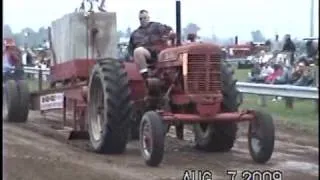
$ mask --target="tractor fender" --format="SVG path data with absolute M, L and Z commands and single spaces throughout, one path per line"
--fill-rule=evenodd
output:
M 133 62 L 124 62 L 125 71 L 127 72 L 129 81 L 129 84 L 131 92 L 131 96 L 132 100 L 140 100 L 144 98 L 147 92 L 147 87 L 146 89 L 145 83 L 143 78 L 139 72 L 137 65 Z

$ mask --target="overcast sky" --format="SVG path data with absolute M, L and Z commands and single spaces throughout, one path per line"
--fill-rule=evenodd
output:
M 196 23 L 201 29 L 199 35 L 211 36 L 212 32 L 221 37 L 230 37 L 236 35 L 241 39 L 251 39 L 250 31 L 260 29 L 266 37 L 273 37 L 276 32 L 281 36 L 288 32 L 294 37 L 299 37 L 301 38 L 310 36 L 310 6 L 311 0 L 182 0 L 182 26 L 186 25 L 190 22 Z M 36 30 L 42 26 L 49 26 L 52 21 L 63 16 L 64 14 L 72 12 L 80 5 L 81 0 L 4 0 L 3 4 L 4 20 L 4 24 L 9 24 L 14 32 L 18 32 L 25 27 L 30 27 Z M 142 9 L 146 9 L 150 11 L 151 20 L 161 22 L 175 27 L 175 0 L 106 0 L 107 11 L 117 12 L 117 26 L 118 30 L 124 30 L 129 26 L 135 29 L 138 25 L 138 11 Z M 318 34 L 319 19 L 318 14 L 318 1 L 314 0 L 315 4 L 314 21 L 315 34 Z

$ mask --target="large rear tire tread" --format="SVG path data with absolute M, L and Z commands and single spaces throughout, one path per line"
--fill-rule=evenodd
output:
M 194 128 L 196 139 L 196 148 L 200 150 L 211 152 L 226 152 L 230 150 L 233 146 L 236 138 L 238 128 L 236 122 L 216 122 L 218 123 L 208 124 L 207 127 L 209 132 L 205 137 L 202 132 L 200 125 L 195 125 Z M 233 70 L 226 64 L 222 64 L 221 71 L 222 86 L 223 100 L 223 112 L 234 112 L 238 111 L 239 104 L 237 99 L 239 92 L 236 88 L 236 81 L 233 77 Z
M 30 98 L 30 94 L 27 82 L 24 80 L 20 80 L 16 82 L 19 84 L 17 84 L 19 95 L 20 96 L 19 99 L 20 100 L 19 107 L 19 114 L 17 120 L 17 122 L 26 122 L 28 118 L 30 104 L 29 103 Z
M 94 151 L 100 153 L 106 153 L 117 154 L 122 153 L 125 151 L 128 140 L 128 136 L 130 123 L 130 119 L 132 111 L 132 105 L 130 97 L 131 93 L 129 88 L 129 84 L 127 74 L 122 63 L 116 60 L 112 59 L 102 59 L 93 67 L 90 79 L 89 88 L 89 105 L 95 102 L 90 102 L 90 97 L 92 94 L 94 88 L 94 81 L 100 81 L 102 85 L 102 89 L 104 96 L 104 106 L 106 106 L 104 110 L 104 118 L 108 120 L 104 123 L 101 135 L 101 140 L 97 141 L 94 140 L 91 130 L 91 124 L 89 121 L 89 128 L 90 140 L 92 144 Z M 90 109 L 87 116 L 90 117 Z
M 11 122 L 16 122 L 19 117 L 19 94 L 16 81 L 14 80 L 7 80 L 5 83 L 3 91 L 4 91 L 5 95 L 3 98 L 5 98 L 4 101 L 6 101 L 7 107 L 7 115 L 8 116 L 4 117 L 4 121 Z

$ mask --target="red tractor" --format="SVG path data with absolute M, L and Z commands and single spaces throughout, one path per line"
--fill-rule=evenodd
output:
M 243 121 L 250 121 L 248 136 L 249 148 L 252 158 L 259 163 L 264 163 L 269 160 L 273 152 L 275 135 L 272 117 L 268 114 L 260 111 L 248 110 L 239 112 L 238 108 L 242 101 L 240 92 L 236 89 L 236 81 L 232 76 L 232 72 L 221 58 L 221 48 L 217 45 L 205 43 L 192 43 L 181 46 L 180 1 L 176 1 L 177 25 L 175 43 L 162 50 L 157 59 L 150 62 L 149 66 L 155 73 L 147 79 L 146 84 L 139 72 L 136 64 L 132 61 L 122 61 L 112 58 L 92 58 L 74 59 L 67 62 L 61 62 L 57 57 L 51 69 L 51 89 L 38 92 L 32 94 L 33 109 L 39 109 L 39 105 L 47 103 L 46 109 L 48 110 L 49 102 L 55 102 L 54 108 L 63 108 L 64 125 L 66 125 L 66 111 L 71 108 L 74 112 L 74 120 L 71 136 L 77 132 L 88 132 L 93 151 L 100 153 L 121 153 L 125 151 L 129 138 L 139 139 L 141 153 L 147 165 L 156 166 L 160 164 L 163 158 L 164 150 L 165 136 L 170 126 L 175 126 L 178 138 L 183 138 L 184 124 L 193 124 L 196 143 L 196 148 L 206 151 L 228 151 L 232 148 L 235 141 L 237 130 L 237 123 Z M 104 31 L 97 29 L 93 22 L 88 18 L 93 17 L 99 18 L 104 13 L 96 13 L 88 16 L 86 22 L 87 38 L 83 38 L 87 49 L 86 53 L 87 58 L 99 51 L 100 56 L 108 52 L 106 46 L 110 48 L 116 47 L 115 43 L 102 44 L 106 42 L 94 37 L 107 38 L 110 42 L 113 36 L 104 36 Z M 111 28 L 115 23 L 115 16 L 109 13 L 108 17 L 113 17 L 112 21 L 105 18 L 101 18 L 107 25 L 104 29 Z M 53 49 L 59 48 L 53 43 Z M 74 47 L 82 44 L 74 43 Z M 57 106 L 58 102 L 64 103 Z M 68 50 L 72 51 L 70 45 Z M 62 96 L 65 100 L 61 101 Z
M 238 69 L 245 69 L 252 68 L 254 63 L 253 61 L 247 57 L 254 56 L 262 50 L 266 51 L 268 47 L 266 46 L 262 43 L 258 43 L 252 42 L 245 44 L 238 44 L 237 36 L 236 38 L 235 43 L 236 44 L 227 46 L 225 49 L 227 53 L 227 61 L 232 62 L 237 64 Z
M 157 166 L 163 159 L 165 135 L 169 125 L 175 125 L 178 137 L 183 139 L 183 125 L 187 123 L 193 123 L 197 149 L 208 151 L 227 151 L 232 148 L 236 137 L 237 127 L 237 122 L 244 121 L 250 121 L 249 132 L 249 147 L 252 157 L 256 162 L 263 163 L 269 160 L 273 151 L 274 143 L 274 128 L 271 115 L 256 111 L 249 111 L 238 112 L 238 108 L 241 102 L 241 97 L 236 88 L 236 83 L 229 68 L 221 60 L 221 48 L 215 44 L 197 43 L 180 46 L 180 1 L 177 1 L 177 42 L 175 46 L 166 48 L 160 53 L 157 62 L 149 65 L 157 71 L 154 76 L 147 79 L 148 87 L 144 86 L 134 62 L 119 63 L 118 61 L 110 59 L 101 59 L 93 68 L 90 78 L 88 100 L 89 133 L 92 145 L 97 152 L 124 152 L 128 131 L 135 132 L 139 131 L 139 137 L 141 152 L 146 163 L 151 166 Z M 131 83 L 133 79 L 140 79 L 139 85 Z M 132 133 L 135 137 L 138 134 Z

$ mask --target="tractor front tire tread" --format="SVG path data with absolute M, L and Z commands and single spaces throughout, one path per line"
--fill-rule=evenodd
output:
M 143 141 L 143 136 L 142 132 L 144 124 L 146 123 L 150 123 L 151 128 L 152 144 L 152 151 L 150 157 L 151 158 L 147 158 L 143 155 L 146 164 L 153 167 L 157 166 L 162 162 L 164 153 L 164 146 L 165 138 L 164 134 L 163 121 L 160 115 L 157 113 L 153 111 L 147 111 L 143 116 L 140 125 L 140 149 L 142 154 L 144 153 L 142 141 Z
M 251 122 L 249 126 L 248 140 L 249 150 L 250 154 L 255 162 L 263 164 L 264 163 L 268 161 L 271 157 L 274 149 L 275 135 L 275 128 L 273 123 L 273 119 L 271 115 L 267 113 L 259 111 L 255 111 L 255 116 L 260 128 L 261 128 L 262 133 L 263 137 L 260 139 L 262 146 L 260 151 L 255 153 L 251 145 L 252 138 L 251 137 L 251 133 L 252 123 L 254 123 L 255 122 Z

